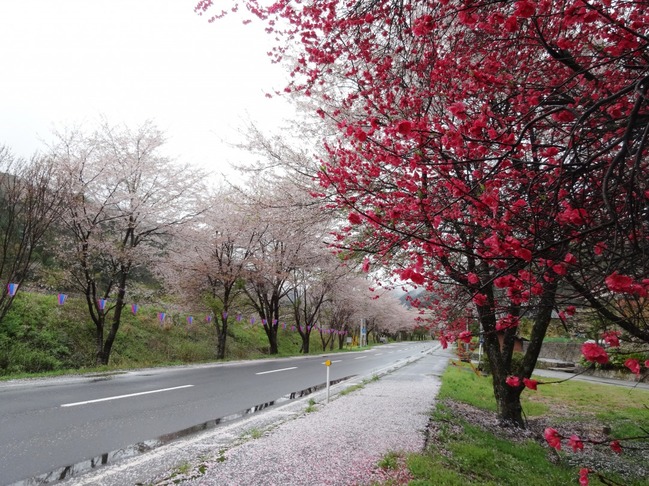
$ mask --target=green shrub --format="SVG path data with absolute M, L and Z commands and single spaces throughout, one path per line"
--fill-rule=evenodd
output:
M 4 374 L 13 373 L 37 373 L 58 370 L 61 366 L 61 362 L 53 356 L 45 351 L 37 349 L 29 349 L 23 345 L 17 345 L 8 350 L 3 361 L 3 366 Z

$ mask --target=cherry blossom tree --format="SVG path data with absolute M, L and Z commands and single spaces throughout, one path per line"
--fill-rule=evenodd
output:
M 250 12 L 268 23 L 268 28 L 280 41 L 273 53 L 278 61 L 289 50 L 293 61 L 291 90 L 313 98 L 320 116 L 337 124 L 338 140 L 328 142 L 320 173 L 323 191 L 338 208 L 348 211 L 348 225 L 339 232 L 345 245 L 372 256 L 373 262 L 399 262 L 399 277 L 428 288 L 440 284 L 459 286 L 473 303 L 494 373 L 494 390 L 502 423 L 524 426 L 519 399 L 523 387 L 506 384 L 512 374 L 529 380 L 564 280 L 601 313 L 607 312 L 602 282 L 610 291 L 644 298 L 649 283 L 641 279 L 647 253 L 647 144 L 649 121 L 646 92 L 649 88 L 646 27 L 649 13 L 640 2 L 558 2 L 523 0 L 513 2 L 487 3 L 456 1 L 432 2 L 391 0 L 354 2 L 331 0 L 299 3 L 280 1 L 269 6 L 253 1 L 242 2 Z M 529 345 L 520 369 L 512 369 L 512 354 L 518 323 L 524 316 L 533 322 Z M 634 259 L 643 259 L 639 274 L 622 273 Z M 611 248 L 620 258 L 607 265 L 601 248 Z M 590 267 L 590 253 L 601 258 L 603 264 Z M 207 12 L 212 2 L 205 0 L 196 7 Z M 638 331 L 628 319 L 627 328 Z M 604 273 L 592 278 L 589 271 Z
M 159 263 L 158 268 L 171 291 L 182 295 L 185 302 L 196 307 L 207 307 L 213 316 L 213 324 L 217 330 L 216 359 L 225 359 L 229 324 L 241 317 L 239 311 L 243 303 L 245 282 L 250 276 L 248 264 L 256 248 L 256 233 L 250 223 L 250 217 L 246 214 L 231 200 L 232 194 L 223 190 L 210 197 L 213 202 L 211 207 L 191 224 L 185 225 L 175 237 L 166 257 Z
M 37 254 L 42 252 L 48 230 L 61 211 L 64 187 L 58 186 L 53 181 L 52 173 L 54 166 L 52 159 L 41 156 L 34 156 L 28 161 L 13 155 L 8 147 L 0 146 L 0 204 L 2 211 L 0 218 L 0 280 L 2 288 L 0 295 L 0 323 L 10 308 L 17 291 L 25 281 L 29 279 Z M 9 284 L 16 287 L 9 293 Z
M 124 127 L 114 127 L 104 124 L 92 133 L 73 131 L 60 135 L 58 142 L 52 149 L 52 156 L 56 164 L 56 178 L 69 184 L 70 195 L 61 219 L 62 235 L 59 245 L 59 257 L 68 277 L 69 285 L 85 297 L 89 315 L 96 327 L 96 364 L 107 364 L 121 322 L 122 312 L 127 301 L 127 291 L 134 272 L 148 264 L 167 244 L 176 228 L 191 220 L 202 211 L 201 198 L 204 193 L 202 182 L 204 175 L 191 167 L 178 165 L 159 153 L 164 141 L 163 134 L 149 122 L 134 130 Z
M 252 306 L 261 319 L 261 323 L 268 339 L 270 354 L 277 354 L 279 350 L 278 333 L 282 303 L 291 287 L 290 282 L 291 273 L 299 267 L 300 253 L 304 245 L 303 235 L 298 227 L 290 224 L 281 211 L 273 210 L 263 201 L 256 199 L 255 204 L 249 203 L 246 209 L 257 217 L 252 226 L 256 235 L 254 250 L 247 265 L 248 277 L 245 283 L 244 290 Z
M 249 178 L 246 186 L 240 190 L 244 211 L 257 215 L 259 237 L 246 289 L 249 297 L 260 316 L 269 341 L 271 353 L 277 349 L 277 333 L 283 301 L 302 340 L 302 352 L 309 353 L 311 333 L 320 319 L 321 311 L 329 299 L 329 294 L 335 283 L 346 271 L 340 259 L 335 258 L 325 242 L 332 226 L 334 213 L 311 196 L 317 188 L 317 158 L 310 151 L 317 136 L 312 124 L 307 123 L 295 128 L 297 135 L 289 137 L 282 135 L 269 136 L 252 124 L 246 134 L 247 142 L 240 146 L 258 157 L 256 162 L 240 169 Z
M 292 270 L 290 280 L 290 289 L 287 293 L 287 298 L 290 303 L 293 313 L 293 320 L 302 341 L 301 353 L 309 354 L 311 332 L 320 324 L 320 316 L 323 305 L 329 297 L 328 295 L 333 285 L 334 278 L 327 269 L 315 262 L 314 267 L 310 268 L 303 266 Z M 320 252 L 324 253 L 325 249 L 321 248 Z
M 373 286 L 366 289 L 363 305 L 363 316 L 366 326 L 368 341 L 369 342 L 371 336 L 375 342 L 379 342 L 380 338 L 384 336 L 391 336 L 395 338 L 399 337 L 403 332 L 406 336 L 410 335 L 418 324 L 418 312 L 406 305 L 400 300 L 398 291 L 386 288 Z
M 363 309 L 361 302 L 366 296 L 366 290 L 370 283 L 365 279 L 351 274 L 347 278 L 339 280 L 329 293 L 329 298 L 325 303 L 322 310 L 321 325 L 318 329 L 323 351 L 330 347 L 332 350 L 336 339 L 339 350 L 343 348 L 346 337 L 351 337 L 361 318 L 359 310 Z

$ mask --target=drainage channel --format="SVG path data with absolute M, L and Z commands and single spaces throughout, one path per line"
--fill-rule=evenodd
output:
M 140 442 L 93 457 L 93 458 L 59 468 L 50 472 L 22 480 L 8 486 L 32 486 L 52 484 L 78 476 L 104 466 L 113 465 L 120 461 L 146 453 L 154 449 L 180 439 L 215 428 L 223 424 L 237 420 L 277 405 L 301 398 L 326 388 L 326 382 L 298 391 L 287 394 L 275 400 L 256 405 L 237 413 L 215 419 L 172 433 L 163 435 L 153 439 Z M 330 381 L 330 386 L 353 378 L 355 374 L 336 380 Z

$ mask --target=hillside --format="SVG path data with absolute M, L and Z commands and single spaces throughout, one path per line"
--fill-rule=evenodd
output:
M 25 292 L 19 292 L 10 311 L 0 326 L 0 376 L 5 377 L 47 372 L 70 372 L 94 369 L 95 331 L 81 299 L 68 298 L 63 306 L 58 304 L 57 296 Z M 118 333 L 108 369 L 158 366 L 167 364 L 208 362 L 216 359 L 216 337 L 214 326 L 197 317 L 190 326 L 187 322 L 185 313 L 168 313 L 162 326 L 158 319 L 158 308 L 143 305 L 134 316 L 130 311 L 124 315 L 123 323 Z M 267 355 L 268 343 L 263 330 L 259 325 L 253 326 L 236 322 L 231 325 L 226 348 L 226 359 L 256 359 Z M 279 330 L 280 356 L 299 354 L 301 342 L 298 334 L 289 330 Z M 314 354 L 322 352 L 319 335 L 314 332 L 311 337 L 311 349 Z

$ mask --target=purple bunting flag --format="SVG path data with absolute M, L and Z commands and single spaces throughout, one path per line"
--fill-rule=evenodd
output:
M 98 302 L 98 306 L 100 310 L 104 310 L 106 305 L 107 299 L 99 299 Z
M 13 297 L 16 293 L 18 287 L 17 284 L 13 283 L 8 283 L 7 288 L 9 296 Z
M 193 323 L 193 316 L 188 316 L 187 319 L 187 323 L 190 325 L 194 324 Z
M 138 304 L 135 304 L 135 303 L 131 305 L 131 312 L 134 314 L 132 315 L 137 315 L 139 308 Z
M 212 316 L 210 315 L 206 315 L 206 322 L 210 323 L 212 320 Z
M 166 314 L 165 312 L 158 312 L 158 319 L 161 323 L 165 320 Z
M 67 295 L 62 293 L 59 293 L 57 297 L 58 299 L 58 303 L 59 305 L 63 305 L 64 304 L 67 297 Z

